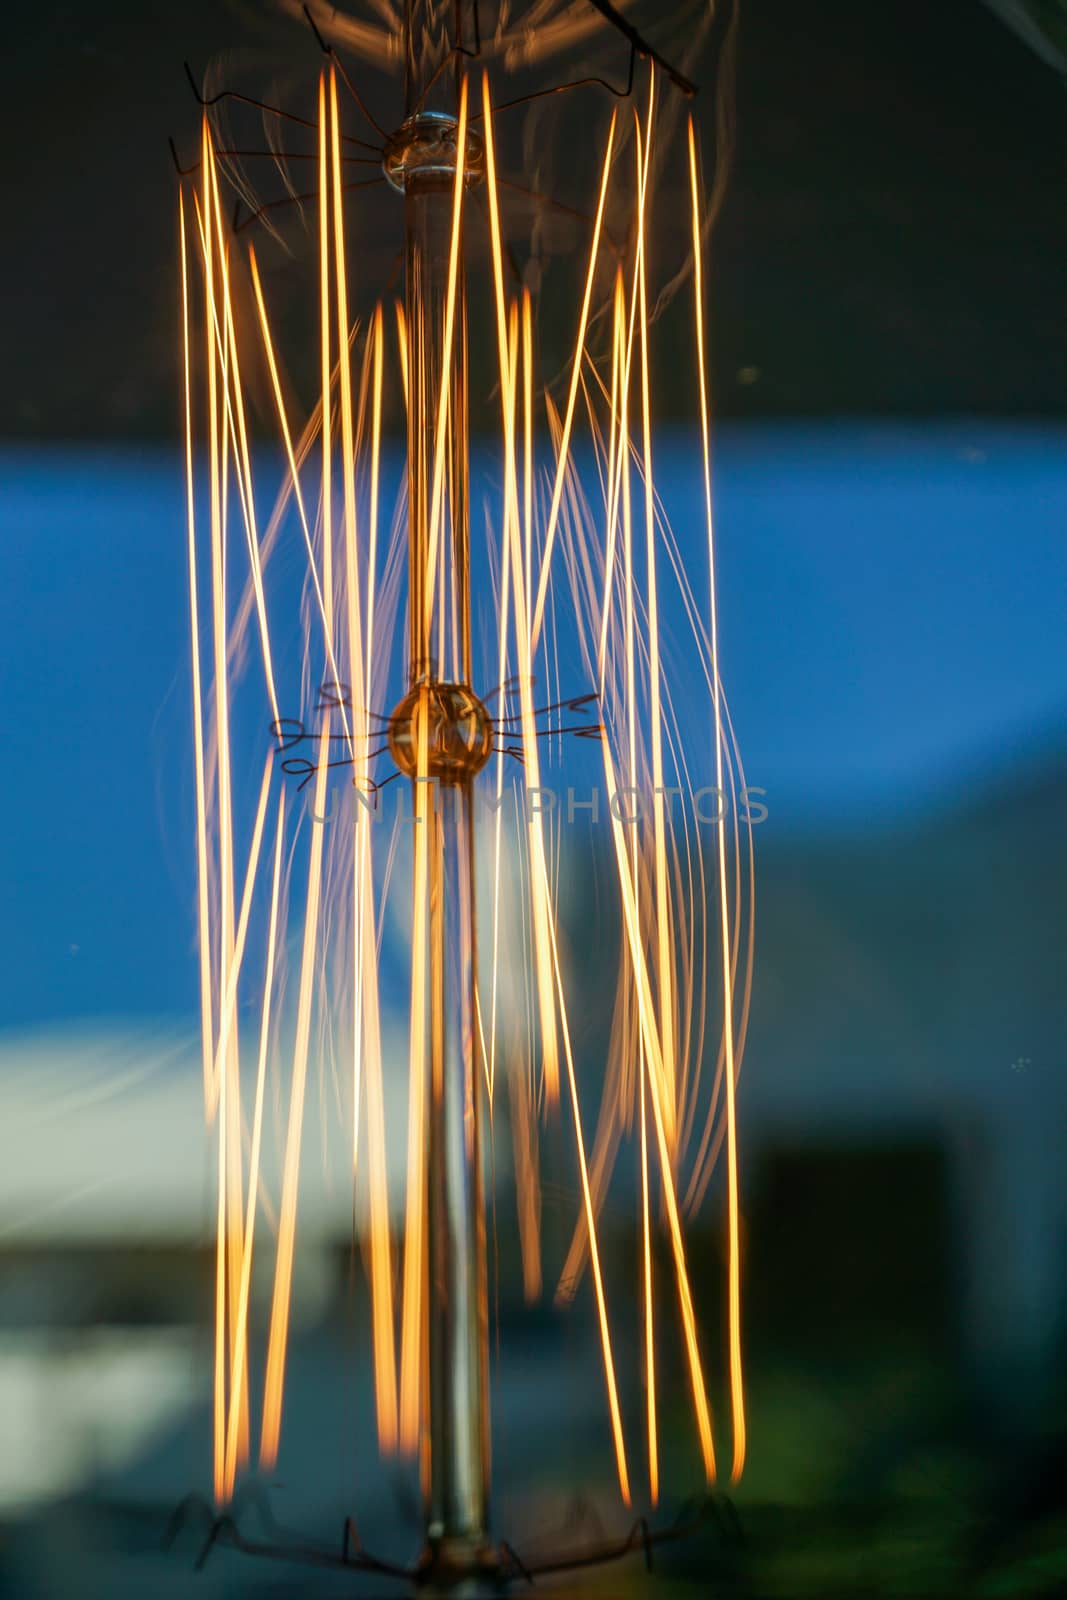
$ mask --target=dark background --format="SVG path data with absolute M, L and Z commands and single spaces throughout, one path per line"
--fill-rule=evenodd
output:
M 1065 103 L 1058 75 L 978 0 L 855 4 L 847 0 L 752 0 L 742 5 L 738 38 L 736 164 L 718 231 L 710 280 L 715 405 L 722 418 L 979 415 L 1059 417 L 1064 413 L 1067 325 L 1062 266 L 1067 254 Z M 166 138 L 195 151 L 198 115 L 181 67 L 188 58 L 197 73 L 225 52 L 278 49 L 313 81 L 319 58 L 309 30 L 252 4 L 140 5 L 105 0 L 98 4 L 13 6 L 4 22 L 6 211 L 0 275 L 4 336 L 0 437 L 100 440 L 175 436 L 177 377 L 174 174 Z M 710 127 L 716 73 L 709 59 L 694 74 L 702 84 L 701 120 Z M 658 414 L 668 416 L 681 405 L 661 375 Z

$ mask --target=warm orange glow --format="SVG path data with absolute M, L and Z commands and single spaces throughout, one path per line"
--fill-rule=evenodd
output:
M 468 102 L 467 81 L 465 77 L 461 83 L 457 123 L 456 145 L 458 156 L 453 187 L 453 208 L 441 359 L 440 387 L 437 401 L 431 497 L 429 512 L 427 569 L 429 576 L 424 599 L 424 637 L 430 639 L 436 576 L 440 567 L 443 582 L 443 563 L 440 549 L 446 451 L 450 409 L 448 402 L 453 360 L 463 207 Z M 442 605 L 440 613 L 443 622 L 445 609 Z M 439 659 L 446 659 L 442 650 Z
M 555 937 L 553 929 L 552 948 L 554 972 L 560 1003 L 560 1017 L 571 1100 L 592 1271 L 594 1282 L 618 1478 L 622 1498 L 627 1505 L 632 1502 L 605 1294 L 601 1269 L 596 1226 L 590 1191 L 579 1100 L 566 1011 L 563 1001 L 563 986 Z
M 638 986 L 638 1015 L 642 1037 L 650 1066 L 648 1079 L 675 1265 L 678 1292 L 700 1442 L 708 1481 L 715 1481 L 715 1462 L 709 1408 L 697 1341 L 696 1324 L 661 1102 L 663 1077 L 662 1056 L 655 1027 L 655 1008 L 639 929 L 636 894 L 622 832 L 622 823 L 613 815 L 612 825 L 627 939 Z M 619 786 L 606 740 L 602 745 L 609 792 L 616 793 Z
M 218 1097 L 213 1070 L 211 1043 L 213 1037 L 207 835 L 207 813 L 204 750 L 203 698 L 201 676 L 199 612 L 193 450 L 194 446 L 191 389 L 190 320 L 187 248 L 184 195 L 179 191 L 179 212 L 183 323 L 183 355 L 187 532 L 193 704 L 193 725 L 196 807 L 198 938 L 204 1097 L 210 1120 Z
M 740 1327 L 740 1263 L 738 1167 L 736 1132 L 735 1075 L 726 856 L 725 821 L 720 809 L 718 824 L 718 867 L 720 899 L 727 1132 L 729 1260 L 728 1270 L 730 1386 L 734 1441 L 732 1477 L 735 1482 L 743 1471 L 746 1443 Z M 706 519 L 709 564 L 711 648 L 714 672 L 713 695 L 717 786 L 722 790 L 723 758 L 723 734 L 719 664 L 707 390 L 703 309 L 702 246 L 697 159 L 692 118 L 688 123 L 694 257 L 694 299 L 698 357 Z
M 414 863 L 411 986 L 409 1049 L 410 1054 L 407 1171 L 399 1422 L 399 1441 L 402 1449 L 413 1454 L 419 1447 L 421 1428 L 424 1302 L 423 1291 L 426 1255 L 425 1224 L 425 1175 L 428 1015 L 429 861 L 432 796 L 428 782 L 414 784 Z M 418 718 L 418 765 L 420 777 L 425 777 L 428 764 L 426 717 Z
M 295 1242 L 301 1143 L 319 925 L 324 828 L 314 827 L 311 838 L 288 1121 L 285 1147 L 274 1285 L 267 1356 L 260 1444 L 260 1464 L 269 1469 L 276 1463 L 279 1444 Z M 322 451 L 323 595 L 326 637 L 333 638 L 332 514 L 331 509 L 331 385 L 329 287 L 329 197 L 326 128 L 325 82 L 319 79 L 319 126 L 321 341 L 322 414 L 321 429 Z M 324 815 L 331 714 L 326 710 L 322 716 L 314 791 L 315 815 Z
M 646 1404 L 647 1438 L 650 1496 L 653 1506 L 659 1502 L 659 1460 L 657 1415 L 651 1236 L 651 1217 L 646 1110 L 647 1097 L 645 1075 L 647 1063 L 642 1052 L 642 1073 L 640 1093 L 640 1139 L 641 1157 L 643 1274 L 647 1400 Z
M 745 781 L 719 663 L 703 261 L 705 222 L 692 123 L 687 158 L 708 583 L 691 579 L 704 554 L 671 530 L 657 483 L 655 271 L 672 149 L 653 67 L 630 162 L 614 114 L 597 155 L 596 198 L 571 315 L 574 339 L 558 392 L 538 369 L 537 296 L 507 287 L 504 200 L 488 72 L 477 125 L 486 169 L 467 172 L 468 85 L 460 72 L 454 162 L 427 286 L 414 268 L 391 335 L 346 218 L 349 149 L 334 64 L 318 81 L 315 284 L 319 322 L 315 405 L 298 410 L 283 324 L 268 312 L 269 273 L 228 233 L 217 153 L 205 118 L 199 178 L 179 200 L 199 985 L 204 1105 L 217 1150 L 213 1449 L 215 1498 L 228 1502 L 249 1457 L 250 1382 L 263 1380 L 258 1465 L 273 1470 L 282 1440 L 308 1097 L 323 1088 L 326 1130 L 338 1128 L 367 1283 L 378 1453 L 429 1456 L 431 1317 L 428 1149 L 444 1072 L 442 797 L 478 782 L 479 905 L 460 908 L 478 926 L 481 970 L 472 972 L 474 1080 L 462 1112 L 471 1153 L 476 1095 L 488 1113 L 485 1173 L 512 1168 L 524 1298 L 571 1301 L 588 1268 L 620 1496 L 645 1498 L 627 1453 L 626 1431 L 642 1426 L 651 1505 L 670 1492 L 671 1461 L 659 1431 L 669 1400 L 671 1341 L 680 1327 L 691 1413 L 708 1484 L 716 1477 L 715 1441 L 685 1228 L 724 1156 L 732 1479 L 745 1463 L 737 1094 L 752 997 L 753 850 L 738 818 Z M 573 837 L 537 797 L 571 782 L 569 730 L 597 743 L 606 879 L 623 928 L 604 996 L 606 1050 L 594 1060 L 567 942 Z M 483 775 L 432 777 L 431 697 L 449 676 L 477 697 Z M 468 437 L 467 346 L 496 333 L 491 392 L 501 470 L 475 508 Z M 631 1400 L 620 1388 L 618 1327 L 608 1315 L 623 1292 L 638 1295 L 645 1389 Z M 412 813 L 379 830 L 381 785 L 397 774 L 397 681 L 415 694 L 403 764 Z M 641 1258 L 629 1281 L 609 1277 L 610 1210 L 629 1206 Z M 259 452 L 248 402 L 263 371 L 280 449 Z M 393 504 L 391 437 L 404 422 L 420 466 Z M 270 1320 L 257 1330 L 251 1283 L 275 1234 Z M 703 833 L 685 800 L 713 780 L 730 804 Z M 274 722 L 278 751 L 247 761 L 249 718 Z M 562 1118 L 567 1171 L 558 1179 L 541 1126 Z M 466 189 L 483 183 L 489 242 L 466 218 Z M 467 299 L 468 272 L 478 251 L 492 292 Z M 715 746 L 694 733 L 694 696 Z M 562 1242 L 547 1213 L 567 1202 Z M 265 1330 L 265 1370 L 250 1364 Z M 410 891 L 410 926 L 395 912 Z M 615 245 L 616 208 L 628 215 Z
M 240 468 L 238 487 L 247 539 L 267 689 L 275 719 L 280 716 L 275 687 L 257 530 L 251 468 L 237 345 L 234 330 L 227 255 L 223 230 L 213 146 L 209 143 L 210 186 L 205 195 L 205 212 L 210 198 L 210 214 L 204 217 L 205 227 L 210 230 L 213 222 L 218 252 L 220 318 L 217 309 L 213 310 L 213 325 L 217 340 L 225 346 L 220 352 L 220 366 L 233 387 L 231 395 L 228 383 L 223 385 L 229 433 Z
M 228 290 L 213 223 L 216 179 L 212 146 L 205 123 L 203 141 L 204 200 L 197 212 L 204 255 L 206 360 L 209 374 L 209 432 L 211 487 L 211 583 L 214 671 L 215 751 L 219 889 L 218 990 L 220 1009 L 233 971 L 235 941 L 233 815 L 230 753 L 227 630 L 227 440 L 233 436 L 229 394 L 228 345 L 223 336 L 224 315 L 220 315 L 218 298 Z M 242 1159 L 239 1108 L 239 1047 L 235 1025 L 226 1031 L 225 1048 L 216 1055 L 216 1081 L 218 1096 L 218 1175 L 215 1394 L 215 1488 L 218 1495 L 224 1480 L 223 1437 L 226 1369 L 233 1370 L 235 1358 L 235 1317 L 240 1280 Z M 239 1394 L 239 1451 L 247 1446 L 247 1394 Z M 219 407 L 220 378 L 224 410 Z
M 541 573 L 531 627 L 531 647 L 535 648 L 541 631 L 550 575 L 551 560 L 557 528 L 571 433 L 582 367 L 582 361 L 609 181 L 615 133 L 615 116 L 613 112 L 608 136 L 584 293 L 574 351 L 571 381 L 564 420 L 563 433 L 545 536 Z
M 638 321 L 640 332 L 642 442 L 646 542 L 651 761 L 652 767 L 657 949 L 657 994 L 660 1010 L 659 1024 L 663 1061 L 663 1102 L 668 1141 L 673 1150 L 675 1142 L 676 1075 L 672 925 L 667 857 L 664 752 L 655 521 L 653 492 L 652 431 L 649 373 L 645 232 L 648 179 L 651 162 L 655 79 L 654 70 L 651 74 L 645 138 L 635 126 L 638 161 L 640 166 L 637 245 Z

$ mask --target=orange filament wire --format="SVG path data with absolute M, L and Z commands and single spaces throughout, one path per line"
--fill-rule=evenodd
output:
M 582 365 L 584 346 L 610 173 L 617 115 L 613 112 L 609 129 L 581 312 L 575 345 L 571 381 L 564 421 L 562 445 L 557 466 L 542 558 L 542 567 L 531 628 L 531 646 L 535 648 L 541 629 L 547 594 L 551 561 L 563 489 L 563 480 Z
M 268 1344 L 259 1457 L 261 1467 L 270 1470 L 276 1464 L 279 1444 L 289 1325 L 297 1211 L 301 1143 L 319 919 L 324 827 L 312 828 L 289 1111 L 285 1146 L 276 1261 Z M 319 740 L 315 789 L 315 813 L 324 814 L 330 716 L 326 711 Z
M 533 702 L 533 668 L 529 622 L 529 597 L 524 574 L 529 565 L 529 540 L 525 557 L 519 549 L 514 406 L 509 400 L 514 390 L 503 290 L 503 268 L 490 95 L 487 76 L 483 78 L 484 127 L 492 257 L 496 295 L 498 341 L 505 440 L 505 493 L 504 544 L 511 554 L 523 757 L 530 791 L 540 789 L 540 760 Z M 533 943 L 541 1036 L 545 1098 L 552 1106 L 559 1098 L 559 1064 L 555 991 L 553 987 L 550 948 L 552 913 L 542 816 L 539 811 L 527 818 L 528 846 L 530 857 L 530 897 L 534 934 Z
M 645 249 L 645 219 L 654 107 L 655 69 L 650 72 L 649 100 L 645 139 L 636 126 L 636 144 L 640 178 L 638 211 L 637 272 L 639 307 L 643 465 L 647 570 L 648 643 L 653 794 L 657 952 L 657 996 L 660 1008 L 659 1029 L 663 1059 L 663 1103 L 668 1142 L 675 1152 L 676 1074 L 673 987 L 672 925 L 666 847 L 661 680 L 653 486 Z
M 212 1009 L 211 942 L 208 878 L 206 788 L 205 783 L 203 699 L 201 676 L 196 530 L 193 461 L 193 430 L 191 389 L 190 312 L 189 304 L 188 255 L 183 191 L 179 190 L 179 215 L 182 293 L 185 451 L 187 511 L 187 546 L 189 575 L 196 813 L 198 936 L 203 1082 L 206 1114 L 211 1121 L 217 1097 L 212 1057 L 213 1020 Z
M 437 572 L 439 553 L 447 431 L 449 414 L 448 389 L 455 329 L 463 199 L 465 187 L 464 169 L 468 103 L 466 76 L 461 81 L 457 126 L 457 156 L 453 195 L 453 208 L 440 382 L 438 401 L 433 474 L 428 535 L 429 547 L 427 570 L 430 577 L 426 588 L 424 637 L 429 638 L 434 587 L 433 577 Z M 443 621 L 444 606 L 439 613 Z
M 320 615 L 326 630 L 326 608 L 311 536 L 288 419 L 285 408 L 255 251 L 250 247 L 250 265 L 264 348 L 268 363 L 279 421 L 283 436 L 291 483 L 308 556 L 309 570 Z M 325 647 L 340 708 L 344 730 L 348 738 L 350 753 L 355 756 L 347 719 L 347 709 L 340 691 L 340 675 L 334 651 L 333 638 L 326 632 Z
M 634 972 L 638 983 L 638 1017 L 650 1068 L 648 1078 L 676 1275 L 699 1436 L 708 1482 L 714 1481 L 715 1463 L 709 1408 L 697 1341 L 695 1318 L 661 1101 L 663 1073 L 651 986 L 646 965 L 637 910 L 637 897 L 622 833 L 623 824 L 612 811 L 611 820 L 626 932 Z M 607 740 L 601 741 L 608 791 L 617 794 L 618 784 Z
M 212 146 L 205 118 L 203 137 L 204 204 L 200 217 L 205 269 L 206 299 L 205 335 L 209 380 L 211 479 L 211 576 L 215 681 L 216 766 L 220 896 L 219 993 L 221 1007 L 234 952 L 234 880 L 227 632 L 226 571 L 227 513 L 225 454 L 227 431 L 218 403 L 219 376 L 228 411 L 228 348 L 219 334 L 224 322 L 219 313 L 216 257 L 210 220 L 214 212 L 215 171 Z M 220 1110 L 218 1133 L 220 1188 L 217 1251 L 225 1260 L 225 1299 L 216 1308 L 216 1361 L 228 1327 L 230 1368 L 234 1358 L 234 1317 L 239 1286 L 241 1219 L 241 1168 L 238 1048 L 235 1029 L 231 1033 L 219 1070 L 219 1093 L 227 1097 L 226 1115 Z M 222 1477 L 221 1422 L 216 1427 L 216 1490 Z M 247 1421 L 246 1398 L 242 1396 L 242 1440 Z
M 252 477 L 237 345 L 234 329 L 228 265 L 223 236 L 218 184 L 213 142 L 208 140 L 211 168 L 211 213 L 214 219 L 219 264 L 222 308 L 222 327 L 215 330 L 225 344 L 224 366 L 228 377 L 232 377 L 233 399 L 231 403 L 228 381 L 225 387 L 226 408 L 238 466 L 238 487 L 250 559 L 250 565 L 259 624 L 264 669 L 268 693 L 276 720 L 280 717 L 275 687 L 255 514 Z M 210 226 L 210 218 L 205 216 L 205 225 Z
M 233 1394 L 242 1392 L 247 1362 L 247 1325 L 259 1176 L 267 1058 L 270 1029 L 270 1012 L 275 969 L 285 811 L 284 787 L 279 792 L 268 938 L 249 1166 L 248 1187 L 236 1332 L 236 1354 L 226 1439 L 225 1472 L 225 1499 L 230 1500 L 234 1489 L 238 1460 L 239 1408 L 233 1404 Z
M 604 1365 L 620 1492 L 625 1503 L 631 1504 L 631 1494 L 605 1294 L 601 1269 L 595 1217 L 593 1211 L 582 1128 L 580 1107 L 555 932 L 552 927 L 552 950 L 554 973 L 559 999 L 560 1017 L 573 1117 L 589 1243 L 590 1260 L 594 1281 Z

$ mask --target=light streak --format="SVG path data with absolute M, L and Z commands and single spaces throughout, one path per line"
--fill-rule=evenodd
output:
M 295 1241 L 301 1144 L 319 918 L 325 828 L 312 827 L 287 1133 L 285 1149 L 277 1247 L 265 1380 L 259 1456 L 261 1466 L 270 1469 L 276 1463 L 279 1444 Z M 320 76 L 319 95 L 320 272 L 322 419 L 321 426 L 322 458 L 323 590 L 326 636 L 333 637 L 333 613 L 331 481 L 331 365 L 330 360 L 328 172 L 325 81 Z M 330 723 L 329 710 L 324 712 L 318 744 L 314 813 L 324 815 Z
M 557 947 L 554 927 L 551 931 L 554 974 L 560 1002 L 560 1017 L 571 1100 L 591 1263 L 594 1280 L 604 1367 L 620 1492 L 625 1503 L 631 1504 L 631 1494 L 605 1294 L 581 1123 L 581 1114 Z
M 420 1442 L 424 1317 L 423 1287 L 426 1255 L 425 1222 L 425 1179 L 427 1043 L 428 1012 L 429 868 L 431 793 L 428 781 L 414 783 L 414 851 L 412 953 L 409 1046 L 410 1053 L 407 1192 L 403 1278 L 402 1328 L 399 1421 L 400 1448 L 412 1455 Z M 426 717 L 418 718 L 418 770 L 425 779 L 428 762 Z
M 490 93 L 487 74 L 483 79 L 485 150 L 502 400 L 505 456 L 504 560 L 511 559 L 523 756 L 531 791 L 540 789 L 540 757 L 533 698 L 533 654 L 525 574 L 529 566 L 529 540 L 524 554 L 519 543 L 513 389 L 503 285 L 503 266 Z M 542 816 L 538 813 L 527 820 L 530 860 L 530 890 L 545 1095 L 550 1106 L 558 1102 L 560 1079 L 555 998 L 551 965 L 552 912 Z
M 249 1164 L 248 1187 L 235 1341 L 236 1349 L 225 1450 L 224 1498 L 230 1500 L 234 1489 L 238 1460 L 240 1412 L 233 1395 L 243 1392 L 247 1362 L 247 1324 L 259 1179 L 265 1085 L 276 955 L 285 811 L 284 790 L 280 790 L 278 804 L 266 966 L 261 1013 L 260 1035 Z
M 287 417 L 255 252 L 250 248 L 250 268 L 259 316 L 264 349 L 266 353 L 280 426 L 282 430 L 291 483 L 307 552 L 309 569 L 319 612 L 323 622 L 325 647 L 334 685 L 339 689 L 341 679 L 335 655 L 331 629 L 327 629 L 325 604 L 300 482 L 299 472 Z M 355 753 L 348 727 L 346 709 L 342 707 L 341 716 L 349 742 L 350 752 Z
M 675 1140 L 676 1075 L 672 956 L 672 922 L 667 871 L 658 593 L 656 573 L 656 530 L 653 495 L 652 436 L 648 349 L 648 318 L 645 255 L 645 221 L 654 106 L 655 74 L 652 70 L 649 81 L 649 100 L 645 138 L 636 126 L 636 145 L 640 171 L 636 275 L 638 287 L 641 369 L 641 402 L 646 549 L 650 701 L 657 948 L 657 993 L 660 1009 L 660 1036 L 663 1055 L 663 1096 L 668 1139 L 673 1148 Z
M 646 1108 L 647 1090 L 646 1081 L 647 1063 L 643 1050 L 641 1055 L 640 1124 L 642 1211 L 643 1277 L 645 1308 L 645 1331 L 647 1441 L 650 1496 L 653 1506 L 659 1502 L 659 1461 L 656 1392 L 656 1367 L 655 1356 L 650 1202 Z
M 740 1259 L 738 1161 L 737 1155 L 732 990 L 726 870 L 725 822 L 720 805 L 718 824 L 718 858 L 720 899 L 727 1132 L 729 1258 L 728 1266 L 730 1387 L 733 1428 L 733 1454 L 732 1477 L 735 1482 L 743 1470 L 746 1442 L 740 1326 Z M 715 561 L 710 468 L 710 451 L 703 309 L 702 245 L 697 160 L 692 118 L 687 122 L 694 248 L 694 297 L 699 377 L 703 470 L 710 587 L 709 608 L 714 679 L 714 716 L 717 788 L 722 793 L 723 740 L 715 578 Z
M 478 238 L 464 223 L 469 105 L 461 72 L 448 231 L 433 269 L 417 269 L 387 346 L 381 303 L 361 326 L 350 310 L 365 257 L 347 252 L 341 108 L 332 64 L 318 86 L 318 398 L 303 426 L 283 392 L 280 326 L 272 326 L 255 251 L 246 260 L 280 445 L 278 498 L 260 529 L 238 275 L 244 267 L 225 230 L 216 152 L 205 120 L 200 190 L 179 205 L 188 567 L 196 804 L 196 886 L 204 1102 L 218 1142 L 213 1441 L 215 1497 L 228 1501 L 248 1456 L 251 1288 L 258 1209 L 279 1202 L 258 1460 L 270 1470 L 279 1454 L 290 1330 L 308 1072 L 331 1098 L 327 1120 L 347 1129 L 353 1201 L 366 1195 L 366 1253 L 379 1453 L 419 1451 L 428 1474 L 430 1316 L 427 1150 L 440 1079 L 441 906 L 428 694 L 415 704 L 406 1164 L 401 1215 L 391 1216 L 387 1154 L 401 1129 L 387 1097 L 386 903 L 400 851 L 400 823 L 379 853 L 365 797 L 375 789 L 393 674 L 448 675 L 493 699 L 492 828 L 485 837 L 490 905 L 486 990 L 474 989 L 475 1092 L 508 1110 L 525 1299 L 543 1293 L 541 1121 L 564 1099 L 581 1189 L 564 1263 L 544 1261 L 566 1302 L 588 1264 L 620 1495 L 632 1498 L 601 1215 L 624 1147 L 634 1149 L 631 1201 L 638 1206 L 648 1497 L 656 1505 L 670 1468 L 659 1432 L 669 1365 L 655 1346 L 671 1310 L 655 1277 L 657 1232 L 668 1236 L 692 1409 L 707 1481 L 716 1475 L 712 1423 L 682 1223 L 707 1192 L 721 1146 L 726 1154 L 728 1352 L 734 1480 L 745 1461 L 736 1085 L 746 1041 L 752 988 L 752 838 L 745 856 L 736 807 L 744 775 L 720 673 L 701 250 L 706 232 L 691 123 L 688 160 L 710 606 L 692 594 L 690 550 L 672 533 L 655 482 L 650 244 L 663 200 L 652 174 L 668 156 L 653 72 L 630 163 L 621 163 L 614 115 L 598 158 L 597 198 L 562 402 L 539 388 L 534 300 L 505 293 L 501 191 L 488 73 L 481 106 L 492 296 L 468 308 L 495 332 L 503 487 L 486 495 L 486 549 L 470 558 L 465 275 Z M 639 827 L 610 811 L 612 881 L 623 918 L 603 1070 L 578 1069 L 575 993 L 563 959 L 568 858 L 559 817 L 505 803 L 515 754 L 530 792 L 571 749 L 561 732 L 574 663 L 594 692 L 606 798 L 630 793 L 649 808 Z M 277 797 L 269 914 L 260 932 L 258 870 L 270 807 L 270 759 L 253 809 L 244 796 L 244 676 L 249 656 L 263 672 L 261 698 L 281 727 L 278 695 L 298 672 L 303 705 L 314 692 L 313 659 L 336 694 L 305 737 L 312 816 L 328 813 L 330 756 L 343 754 L 357 798 L 349 825 L 300 833 Z M 672 698 L 679 658 L 712 712 L 715 781 L 735 811 L 715 824 L 715 904 L 705 907 L 701 832 L 671 816 L 666 793 L 696 784 L 701 756 Z M 304 573 L 297 661 L 268 630 L 284 588 L 268 558 L 291 526 Z M 409 506 L 401 491 L 392 523 L 385 507 L 390 407 L 401 395 L 419 465 Z M 630 209 L 629 244 L 613 268 L 602 364 L 590 347 L 602 313 L 593 308 L 609 199 Z M 282 1160 L 280 1199 L 263 1181 L 267 1061 L 286 1037 L 287 1095 L 276 1089 Z M 289 887 L 299 844 L 304 893 L 293 1025 L 283 1021 Z M 253 1101 L 243 1107 L 238 1018 L 247 1015 L 264 947 Z M 492 613 L 474 620 L 468 567 L 491 573 Z M 400 626 L 405 532 L 410 540 L 408 661 Z M 202 270 L 203 345 L 195 337 L 191 265 Z M 197 498 L 198 424 L 206 438 L 206 515 Z M 703 1062 L 706 1031 L 723 1016 L 714 1070 Z M 676 652 L 669 595 L 689 630 Z M 578 465 L 590 440 L 597 470 L 588 484 Z M 538 463 L 537 414 L 544 398 L 545 459 Z M 245 869 L 238 906 L 234 817 Z M 199 346 L 206 405 L 193 405 Z M 309 492 L 312 450 L 319 460 L 318 504 Z M 231 498 L 246 537 L 231 545 Z M 474 1102 L 468 1098 L 464 1128 L 473 1140 Z M 248 562 L 235 596 L 233 564 Z
M 668 1219 L 695 1411 L 707 1482 L 715 1481 L 715 1462 L 710 1413 L 699 1352 L 694 1310 L 661 1103 L 662 1058 L 655 1026 L 655 1009 L 643 949 L 637 913 L 637 899 L 619 819 L 612 814 L 612 828 L 627 938 L 638 987 L 638 1015 L 643 1043 L 651 1065 L 648 1078 Z M 619 786 L 606 740 L 602 746 L 609 792 L 616 793 Z
M 431 498 L 429 514 L 427 571 L 431 575 L 425 593 L 424 638 L 430 639 L 435 575 L 438 571 L 446 445 L 450 410 L 448 402 L 454 343 L 463 200 L 465 188 L 465 168 L 468 96 L 465 76 L 460 91 L 456 138 L 457 161 L 453 186 L 453 207 L 441 359 L 440 387 L 437 401 Z M 445 609 L 443 605 L 439 611 L 443 620 Z
M 581 312 L 575 345 L 571 381 L 564 421 L 563 437 L 558 461 L 545 537 L 541 573 L 531 627 L 531 646 L 536 647 L 542 624 L 550 573 L 551 559 L 558 521 L 563 482 L 581 370 L 587 327 L 613 152 L 616 118 L 613 111 L 609 129 Z
M 259 1458 L 261 1467 L 270 1471 L 276 1464 L 279 1444 L 295 1244 L 301 1144 L 311 1021 L 312 995 L 319 922 L 324 827 L 312 827 L 288 1124 L 285 1149 L 277 1247 L 264 1389 Z M 315 810 L 320 816 L 324 812 L 330 715 L 326 712 L 318 747 L 319 766 L 315 786 Z
M 211 226 L 216 178 L 211 143 L 205 119 L 202 150 L 204 200 L 201 214 L 206 294 L 205 340 L 209 380 L 209 419 L 211 462 L 211 583 L 213 631 L 217 801 L 219 825 L 220 935 L 218 944 L 220 1008 L 234 957 L 234 881 L 227 647 L 226 550 L 227 535 L 226 432 L 218 406 L 219 369 L 228 417 L 228 346 L 219 334 L 224 322 L 218 311 L 217 294 L 227 284 L 221 259 L 216 267 L 214 232 Z M 216 1317 L 216 1493 L 222 1474 L 221 1406 L 224 1398 L 225 1330 L 229 1329 L 228 1361 L 232 1370 L 235 1356 L 235 1314 L 239 1285 L 241 1235 L 241 1158 L 239 1112 L 239 1072 L 236 1030 L 231 1027 L 217 1073 L 219 1092 L 218 1149 L 219 1175 L 219 1211 L 217 1231 L 218 1271 Z M 246 1447 L 247 1396 L 241 1393 L 240 1448 Z

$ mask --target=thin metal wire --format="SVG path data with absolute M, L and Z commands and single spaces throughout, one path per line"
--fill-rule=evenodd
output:
M 187 1496 L 173 1513 L 162 1541 L 165 1549 L 173 1545 L 184 1525 L 194 1517 L 210 1527 L 194 1563 L 197 1571 L 203 1568 L 217 1544 L 225 1544 L 247 1554 L 337 1570 L 359 1571 L 417 1585 L 423 1571 L 419 1565 L 405 1565 L 382 1559 L 365 1549 L 352 1518 L 345 1518 L 340 1553 L 310 1545 L 280 1527 L 274 1519 L 262 1490 L 254 1498 L 254 1504 L 268 1529 L 279 1536 L 277 1542 L 250 1539 L 240 1530 L 236 1510 L 218 1515 L 201 1496 Z M 735 1545 L 744 1542 L 744 1534 L 733 1503 L 726 1497 L 711 1497 L 683 1506 L 673 1523 L 654 1529 L 644 1515 L 636 1519 L 625 1536 L 585 1547 L 548 1553 L 540 1559 L 525 1559 L 508 1540 L 496 1544 L 497 1567 L 491 1576 L 501 1585 L 521 1578 L 532 1588 L 538 1578 L 612 1564 L 640 1551 L 650 1572 L 655 1550 L 693 1537 L 713 1525 L 724 1539 Z

